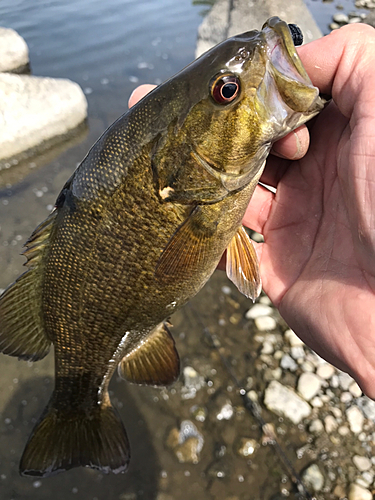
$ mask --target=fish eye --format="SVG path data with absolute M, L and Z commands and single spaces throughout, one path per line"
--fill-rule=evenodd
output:
M 211 95 L 214 100 L 219 104 L 227 104 L 232 102 L 238 95 L 240 91 L 240 81 L 238 77 L 232 74 L 226 75 L 221 75 L 214 79 L 211 85 Z

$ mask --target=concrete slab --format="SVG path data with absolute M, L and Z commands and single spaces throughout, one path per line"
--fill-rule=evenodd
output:
M 297 24 L 301 29 L 304 35 L 304 42 L 306 43 L 322 36 L 321 32 L 308 9 L 302 0 L 293 0 L 293 2 L 285 2 L 285 0 L 218 0 L 213 6 L 209 14 L 205 17 L 198 30 L 198 36 L 196 54 L 197 57 L 210 48 L 228 37 L 254 29 L 260 29 L 265 21 L 270 17 L 277 16 L 289 23 Z
M 26 151 L 31 151 L 52 138 L 62 136 L 82 123 L 87 115 L 87 101 L 79 85 L 71 81 L 63 79 L 57 79 L 2 73 L 0 77 L 0 161 L 17 156 Z
M 27 45 L 24 39 L 15 31 L 13 29 L 0 27 L 0 72 L 14 72 L 18 73 L 23 72 L 28 69 L 29 63 L 29 54 Z

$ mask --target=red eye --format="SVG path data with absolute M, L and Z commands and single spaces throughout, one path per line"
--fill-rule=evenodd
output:
M 233 101 L 238 95 L 240 91 L 240 81 L 238 77 L 234 75 L 220 75 L 213 83 L 211 87 L 211 94 L 214 100 L 219 104 L 227 104 Z

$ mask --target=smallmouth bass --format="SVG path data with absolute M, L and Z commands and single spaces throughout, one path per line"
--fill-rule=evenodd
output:
M 110 402 L 108 384 L 117 367 L 125 380 L 138 384 L 169 385 L 179 376 L 179 358 L 165 320 L 200 290 L 215 269 L 223 253 L 227 248 L 227 274 L 243 293 L 254 300 L 260 292 L 260 276 L 255 251 L 241 221 L 262 171 L 272 143 L 317 114 L 324 105 L 297 56 L 289 26 L 278 18 L 270 18 L 260 31 L 250 31 L 227 40 L 212 49 L 165 83 L 155 89 L 115 122 L 100 138 L 64 186 L 49 217 L 35 229 L 25 246 L 28 270 L 0 296 L 0 351 L 6 354 L 36 361 L 47 355 L 52 343 L 55 351 L 55 389 L 27 444 L 20 465 L 21 474 L 46 477 L 80 465 L 114 473 L 126 471 L 130 457 L 129 444 L 124 426 Z

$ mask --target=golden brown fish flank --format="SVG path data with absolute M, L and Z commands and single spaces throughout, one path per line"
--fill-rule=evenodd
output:
M 22 474 L 47 476 L 81 465 L 109 472 L 125 471 L 130 457 L 129 445 L 125 430 L 109 399 L 108 384 L 117 366 L 124 379 L 138 384 L 165 385 L 172 383 L 179 375 L 179 358 L 165 320 L 200 290 L 213 272 L 227 247 L 227 274 L 243 293 L 254 300 L 260 292 L 261 284 L 255 251 L 241 223 L 244 212 L 259 179 L 272 143 L 319 112 L 323 105 L 300 62 L 287 25 L 277 18 L 271 18 L 260 31 L 252 31 L 232 38 L 215 47 L 147 96 L 111 126 L 97 142 L 62 189 L 53 212 L 34 232 L 26 244 L 27 270 L 0 298 L 0 349 L 5 354 L 36 360 L 43 358 L 53 343 L 55 355 L 55 388 L 50 401 L 28 442 L 20 466 Z

